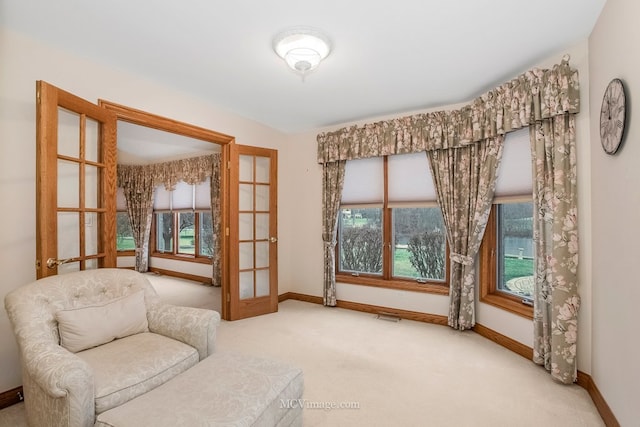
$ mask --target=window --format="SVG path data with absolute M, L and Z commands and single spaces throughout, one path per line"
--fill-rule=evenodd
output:
M 502 160 L 496 185 L 496 195 L 480 250 L 480 291 L 481 301 L 532 319 L 532 304 L 534 277 L 533 208 L 531 197 L 532 189 L 531 160 L 529 146 L 528 130 L 524 129 L 508 134 L 505 140 Z
M 195 186 L 181 182 L 177 183 L 175 190 L 167 191 L 162 185 L 156 188 L 154 203 L 154 223 L 152 237 L 154 256 L 166 257 L 180 259 L 190 258 L 195 261 L 209 262 L 213 252 L 213 234 L 212 215 L 210 209 L 210 183 L 208 180 Z
M 133 252 L 135 249 L 135 244 L 131 227 L 131 225 L 127 211 L 126 202 L 123 189 L 121 188 L 117 188 L 116 236 L 116 250 L 122 254 L 125 252 Z
M 347 161 L 339 221 L 336 270 L 338 280 L 343 282 L 447 294 L 448 289 L 446 236 L 441 212 L 438 206 L 425 152 Z

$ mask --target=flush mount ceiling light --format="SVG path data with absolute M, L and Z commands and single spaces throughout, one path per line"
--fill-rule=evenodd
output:
M 321 61 L 328 56 L 331 49 L 331 44 L 329 38 L 320 31 L 316 29 L 308 27 L 296 27 L 284 31 L 276 35 L 273 41 L 273 49 L 287 64 L 290 68 L 302 76 L 302 80 L 310 72 L 317 68 Z

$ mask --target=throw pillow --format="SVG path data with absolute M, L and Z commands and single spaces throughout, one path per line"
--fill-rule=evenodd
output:
M 60 344 L 68 350 L 74 353 L 110 342 L 117 338 L 121 338 L 138 333 L 148 331 L 148 324 L 146 316 L 146 307 L 144 301 L 144 291 L 139 291 L 132 294 L 108 301 L 102 304 L 58 311 L 56 315 L 61 343 Z

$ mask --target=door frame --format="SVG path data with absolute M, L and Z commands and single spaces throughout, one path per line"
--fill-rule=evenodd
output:
M 108 101 L 100 98 L 97 105 L 116 114 L 116 119 L 129 123 L 206 141 L 220 145 L 222 150 L 220 182 L 221 188 L 220 197 L 222 241 L 220 245 L 221 257 L 221 317 L 226 320 L 230 318 L 229 293 L 229 227 L 229 193 L 228 189 L 229 171 L 229 146 L 235 144 L 235 137 L 193 125 Z

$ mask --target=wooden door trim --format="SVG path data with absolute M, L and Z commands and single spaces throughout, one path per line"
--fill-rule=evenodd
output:
M 229 147 L 235 145 L 235 137 L 187 123 L 150 113 L 102 99 L 98 99 L 98 106 L 115 114 L 116 119 L 129 123 L 206 141 L 217 144 L 221 146 L 220 197 L 220 204 L 222 220 L 221 227 L 222 238 L 220 247 L 221 257 L 221 294 L 222 298 L 221 309 L 221 316 L 224 320 L 229 318 L 229 257 L 228 253 L 229 241 L 229 183 Z
M 222 145 L 230 144 L 235 141 L 235 137 L 201 127 L 147 112 L 105 100 L 99 98 L 98 105 L 106 110 L 114 112 L 118 120 L 180 135 L 194 138 Z

